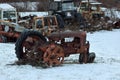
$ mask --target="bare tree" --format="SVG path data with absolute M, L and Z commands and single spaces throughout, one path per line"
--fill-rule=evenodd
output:
M 49 7 L 49 0 L 45 0 L 40 2 L 39 3 L 37 6 L 37 11 L 48 11 Z
M 108 8 L 120 8 L 120 7 L 119 3 L 120 5 L 120 0 L 96 0 L 103 3 L 103 7 L 104 6 Z
M 12 3 L 9 3 L 16 8 L 18 12 L 31 11 L 36 11 L 37 10 L 36 7 L 35 2 L 16 2 Z

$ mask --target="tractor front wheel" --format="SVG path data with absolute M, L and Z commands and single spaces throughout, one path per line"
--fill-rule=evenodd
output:
M 64 53 L 63 48 L 55 44 L 50 44 L 46 50 L 44 54 L 43 59 L 44 63 L 45 63 L 49 66 L 58 66 L 63 63 L 64 59 Z

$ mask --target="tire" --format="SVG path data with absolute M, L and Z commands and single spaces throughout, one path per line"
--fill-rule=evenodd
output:
M 64 28 L 65 24 L 63 18 L 58 14 L 56 14 L 56 17 L 58 22 L 59 28 Z
M 75 16 L 77 20 L 78 23 L 80 23 L 82 19 L 82 17 L 80 13 L 76 13 Z
M 88 63 L 92 63 L 94 60 L 96 56 L 94 52 L 90 53 L 89 52 Z
M 78 23 L 80 27 L 80 28 L 84 28 L 88 26 L 87 25 L 86 21 L 82 16 L 80 13 L 76 13 L 77 24 Z
M 19 60 L 24 59 L 23 54 L 24 56 L 23 47 L 22 45 L 25 40 L 28 36 L 36 36 L 40 38 L 43 42 L 46 42 L 46 38 L 39 32 L 35 31 L 25 31 L 21 33 L 21 35 L 17 40 L 15 46 L 15 52 L 18 59 Z
M 84 55 L 82 54 L 80 54 L 79 57 L 79 63 L 82 64 L 83 63 L 83 59 Z
M 87 54 L 83 53 L 82 52 L 79 56 L 79 62 L 80 64 L 85 63 L 89 62 L 88 61 L 88 52 Z M 85 60 L 85 58 L 86 58 L 86 59 Z

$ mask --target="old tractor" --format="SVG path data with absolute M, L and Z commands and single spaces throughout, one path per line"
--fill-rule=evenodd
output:
M 88 31 L 95 31 L 103 29 L 103 27 L 106 25 L 103 23 L 106 23 L 105 20 L 104 16 L 105 18 L 105 14 L 101 7 L 102 5 L 103 4 L 95 1 L 87 0 L 82 0 L 80 3 L 79 7 L 78 7 L 77 11 L 82 14 L 82 15 L 85 19 L 87 21 L 88 25 L 86 29 L 88 29 Z
M 82 31 L 76 31 L 78 32 L 70 31 L 60 31 L 54 32 L 48 35 L 44 36 L 39 32 L 37 31 L 24 31 L 21 35 L 16 42 L 15 47 L 15 52 L 19 62 L 26 64 L 28 63 L 32 65 L 41 64 L 41 65 L 45 65 L 46 67 L 57 66 L 61 65 L 64 61 L 64 58 L 70 56 L 72 54 L 79 54 L 79 58 L 78 62 L 81 63 L 91 63 L 93 62 L 95 57 L 95 53 L 91 53 L 89 52 L 89 48 L 90 46 L 89 41 L 86 40 L 86 33 Z
M 24 27 L 17 25 L 19 24 L 9 22 L 7 21 L 0 20 L 0 43 L 11 42 L 15 42 L 19 36 L 21 32 L 25 29 Z
M 85 0 L 81 1 L 79 6 L 78 11 L 83 15 L 86 20 L 99 19 L 104 16 L 104 13 L 101 9 L 101 5 L 103 4 L 98 2 L 92 1 L 87 0 L 89 1 L 83 1 Z
M 44 16 L 40 17 L 35 17 L 29 21 L 27 21 L 25 22 L 29 24 L 24 26 L 22 26 L 16 23 L 12 23 L 7 21 L 0 20 L 0 24 L 1 22 L 0 27 L 0 42 L 15 42 L 20 35 L 22 31 L 23 32 L 25 30 L 33 30 L 38 31 L 45 35 L 47 35 L 53 32 L 57 31 L 58 25 L 57 21 L 55 16 Z

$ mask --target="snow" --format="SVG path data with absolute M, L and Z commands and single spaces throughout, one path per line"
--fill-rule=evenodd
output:
M 5 4 L 0 4 L 0 9 L 7 10 L 15 10 L 17 9 L 12 6 L 8 4 L 4 3 Z
M 14 63 L 17 59 L 16 57 L 14 47 L 15 49 L 14 43 L 0 43 L 0 79 L 3 80 L 120 80 L 120 72 L 119 68 L 120 64 L 120 41 L 119 43 L 120 39 L 119 33 L 120 35 L 120 29 L 115 29 L 112 31 L 102 31 L 91 33 L 87 33 L 87 39 L 90 43 L 90 52 L 95 52 L 96 54 L 96 58 L 94 62 L 95 63 L 87 64 L 79 64 L 75 62 L 74 61 L 78 60 L 78 56 L 80 55 L 71 55 L 70 57 L 66 58 L 65 57 L 65 61 L 70 61 L 73 63 L 68 63 L 66 62 L 60 66 L 58 67 L 52 67 L 45 69 L 44 69 L 40 67 L 33 67 L 30 65 L 20 65 L 22 66 L 14 65 L 10 65 L 8 64 Z
M 119 18 L 120 20 L 120 11 L 117 11 L 119 10 L 112 8 L 114 9 L 109 9 L 105 8 L 107 9 L 103 8 L 102 7 L 102 11 L 105 11 L 105 16 L 107 16 L 111 18 Z
M 89 0 L 89 2 L 98 2 L 95 0 Z M 88 0 L 82 0 L 82 2 L 88 2 Z
M 113 12 L 115 13 L 116 17 L 120 19 L 120 11 L 115 10 L 117 11 Z
M 22 17 L 31 15 L 35 15 L 41 17 L 39 16 L 44 16 L 48 15 L 48 12 L 19 12 L 19 15 Z
M 95 3 L 91 3 L 89 4 L 96 5 L 101 5 L 103 3 L 97 2 L 93 2 Z

